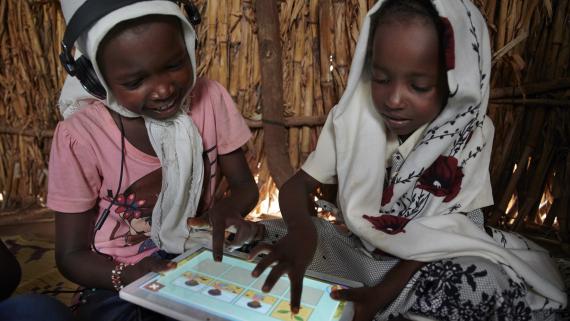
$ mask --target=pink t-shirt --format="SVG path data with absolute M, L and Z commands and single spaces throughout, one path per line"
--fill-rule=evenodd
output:
M 53 210 L 64 213 L 82 213 L 97 206 L 98 216 L 107 208 L 119 184 L 121 157 L 121 134 L 107 109 L 101 102 L 94 100 L 86 103 L 85 107 L 57 125 L 52 143 L 49 166 L 49 172 L 47 206 Z M 192 93 L 192 107 L 189 113 L 202 137 L 205 160 L 210 160 L 205 165 L 204 191 L 201 202 L 206 209 L 211 206 L 215 189 L 218 169 L 217 157 L 231 152 L 239 148 L 247 142 L 251 135 L 248 127 L 226 90 L 216 81 L 198 78 Z M 117 206 L 113 206 L 107 219 L 96 235 L 95 244 L 98 250 L 112 256 L 119 261 L 127 263 L 135 263 L 157 250 L 150 238 L 150 216 L 136 218 L 138 199 L 128 199 L 127 194 Z M 121 194 L 135 182 L 161 167 L 159 158 L 143 153 L 125 140 L 125 162 L 121 187 Z

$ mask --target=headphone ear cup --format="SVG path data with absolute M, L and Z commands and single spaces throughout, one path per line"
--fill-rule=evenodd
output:
M 76 60 L 76 76 L 84 88 L 91 94 L 97 98 L 102 100 L 106 100 L 106 91 L 105 89 L 99 80 L 90 60 L 85 57 L 86 56 L 82 56 Z
M 182 1 L 177 1 L 178 5 L 182 5 L 183 8 L 185 12 L 188 21 L 195 29 L 197 25 L 201 23 L 202 18 L 199 10 L 198 7 L 189 0 L 184 0 Z M 195 44 L 195 50 L 197 50 L 199 46 L 199 43 L 198 38 L 196 35 Z
M 201 23 L 201 15 L 199 9 L 191 2 L 193 1 L 180 1 L 183 5 L 185 12 L 189 22 L 194 26 L 196 26 Z

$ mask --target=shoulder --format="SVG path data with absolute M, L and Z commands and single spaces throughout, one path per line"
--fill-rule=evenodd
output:
M 112 120 L 111 116 L 103 103 L 95 100 L 89 100 L 87 101 L 81 101 L 79 109 L 64 120 L 59 122 L 54 133 L 54 140 L 69 140 L 70 143 L 80 143 L 89 144 L 90 140 L 94 140 L 102 134 L 109 130 Z
M 201 98 L 209 95 L 222 93 L 229 94 L 225 88 L 218 82 L 214 80 L 203 77 L 198 77 L 193 89 L 193 94 L 194 98 Z
M 70 130 L 84 130 L 93 127 L 104 127 L 107 120 L 110 116 L 104 104 L 96 100 L 87 100 L 79 102 L 79 107 L 77 111 L 72 114 L 67 118 L 60 122 L 58 126 Z
M 236 109 L 235 105 L 228 91 L 217 81 L 202 77 L 197 80 L 192 92 L 192 108 L 210 108 L 219 109 L 223 107 Z
M 194 120 L 198 123 L 202 121 L 224 121 L 228 118 L 233 118 L 241 115 L 227 90 L 219 83 L 217 81 L 204 78 L 199 78 L 196 83 L 191 95 L 191 107 L 189 113 Z
M 227 90 L 221 84 L 216 81 L 203 78 L 197 80 L 193 90 L 191 108 L 189 112 L 192 119 L 197 126 L 201 133 L 205 146 L 210 146 L 217 145 L 219 154 L 224 154 L 230 152 L 243 145 L 250 138 L 251 133 L 246 123 Z

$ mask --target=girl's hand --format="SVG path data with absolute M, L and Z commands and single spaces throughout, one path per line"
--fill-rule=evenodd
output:
M 262 288 L 263 292 L 269 292 L 283 274 L 287 273 L 290 280 L 291 304 L 291 311 L 295 314 L 299 312 L 303 280 L 306 268 L 312 260 L 317 244 L 317 232 L 311 221 L 310 223 L 302 226 L 304 227 L 289 228 L 289 233 L 279 240 L 275 245 L 261 244 L 255 247 L 249 255 L 249 260 L 261 253 L 269 253 L 262 258 L 252 272 L 252 276 L 259 277 L 271 264 L 276 263 L 269 274 Z
M 366 287 L 331 291 L 331 297 L 336 300 L 353 302 L 355 312 L 353 321 L 369 321 L 374 319 L 375 314 L 387 306 L 393 299 L 387 297 L 381 286 L 377 286 L 375 287 Z
M 155 256 L 148 256 L 137 263 L 145 274 L 151 272 L 164 272 L 173 269 L 177 267 L 177 263 L 172 261 L 168 260 L 161 259 Z
M 235 240 L 228 245 L 234 247 L 254 239 L 256 235 L 263 232 L 259 224 L 247 221 L 243 218 L 254 208 L 257 203 L 259 196 L 257 185 L 252 175 L 245 157 L 242 148 L 238 148 L 230 153 L 222 155 L 218 155 L 218 159 L 222 175 L 225 176 L 230 187 L 230 195 L 219 201 L 208 211 L 212 228 L 212 245 L 214 261 L 222 261 L 224 244 L 226 239 L 225 232 L 228 227 L 233 226 L 236 230 Z
M 132 266 L 125 269 L 123 282 L 126 285 L 151 272 L 157 272 L 155 273 L 164 272 L 173 269 L 177 267 L 177 263 L 167 260 L 161 259 L 155 256 L 151 255 L 142 259 L 142 260 Z
M 415 272 L 427 263 L 408 260 L 400 260 L 385 276 L 381 283 L 373 287 L 366 287 L 342 290 L 332 291 L 330 296 L 334 299 L 354 302 L 355 312 L 354 321 L 365 321 L 372 320 L 376 313 L 388 306 L 394 299 L 396 299 Z
M 222 261 L 224 245 L 228 246 L 231 248 L 238 248 L 255 240 L 262 238 L 264 228 L 262 224 L 247 221 L 238 213 L 226 207 L 218 206 L 219 207 L 212 208 L 209 213 L 212 227 L 212 248 L 215 261 Z M 234 240 L 226 242 L 226 229 L 232 226 L 235 230 Z

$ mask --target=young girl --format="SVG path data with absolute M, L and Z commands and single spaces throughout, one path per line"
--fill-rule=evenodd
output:
M 186 223 L 198 216 L 213 226 L 215 259 L 221 259 L 225 228 L 233 224 L 238 229 L 237 242 L 247 241 L 247 235 L 255 235 L 257 226 L 242 219 L 255 205 L 258 199 L 258 190 L 241 148 L 250 138 L 250 132 L 226 90 L 214 81 L 196 78 L 194 29 L 175 2 L 162 0 L 146 1 L 101 2 L 69 0 L 61 3 L 69 31 L 78 34 L 77 49 L 91 61 L 95 73 L 103 88 L 102 99 L 96 99 L 80 90 L 76 78 L 68 79 L 62 93 L 61 103 L 65 120 L 59 123 L 55 131 L 49 165 L 48 206 L 56 211 L 56 256 L 58 267 L 67 278 L 89 289 L 83 292 L 78 312 L 80 320 L 121 320 L 162 318 L 119 299 L 116 291 L 150 271 L 160 271 L 172 268 L 176 264 L 163 259 L 182 252 L 193 244 L 213 241 L 210 237 L 193 231 Z M 213 205 L 213 196 L 216 183 L 222 175 L 226 177 L 232 194 Z M 78 32 L 75 22 L 98 14 L 99 19 Z
M 259 245 L 251 253 L 269 252 L 251 273 L 258 277 L 271 263 L 276 263 L 266 279 L 264 290 L 269 290 L 283 273 L 287 273 L 291 281 L 291 304 L 293 313 L 299 311 L 303 274 L 307 268 L 363 282 L 366 287 L 333 292 L 332 298 L 353 301 L 355 305 L 355 320 L 417 319 L 454 320 L 538 320 L 554 317 L 553 310 L 564 308 L 567 299 L 556 267 L 545 250 L 521 237 L 490 229 L 490 235 L 485 232 L 481 208 L 492 204 L 489 165 L 493 134 L 492 124 L 485 115 L 488 101 L 491 60 L 489 37 L 484 19 L 475 6 L 467 0 L 381 0 L 371 9 L 362 26 L 346 90 L 339 103 L 330 113 L 319 138 L 317 146 L 301 169 L 280 190 L 280 206 L 288 229 L 285 237 L 278 223 L 266 223 L 267 234 L 275 245 Z M 307 198 L 325 184 L 338 184 L 338 202 L 347 231 L 310 216 Z

